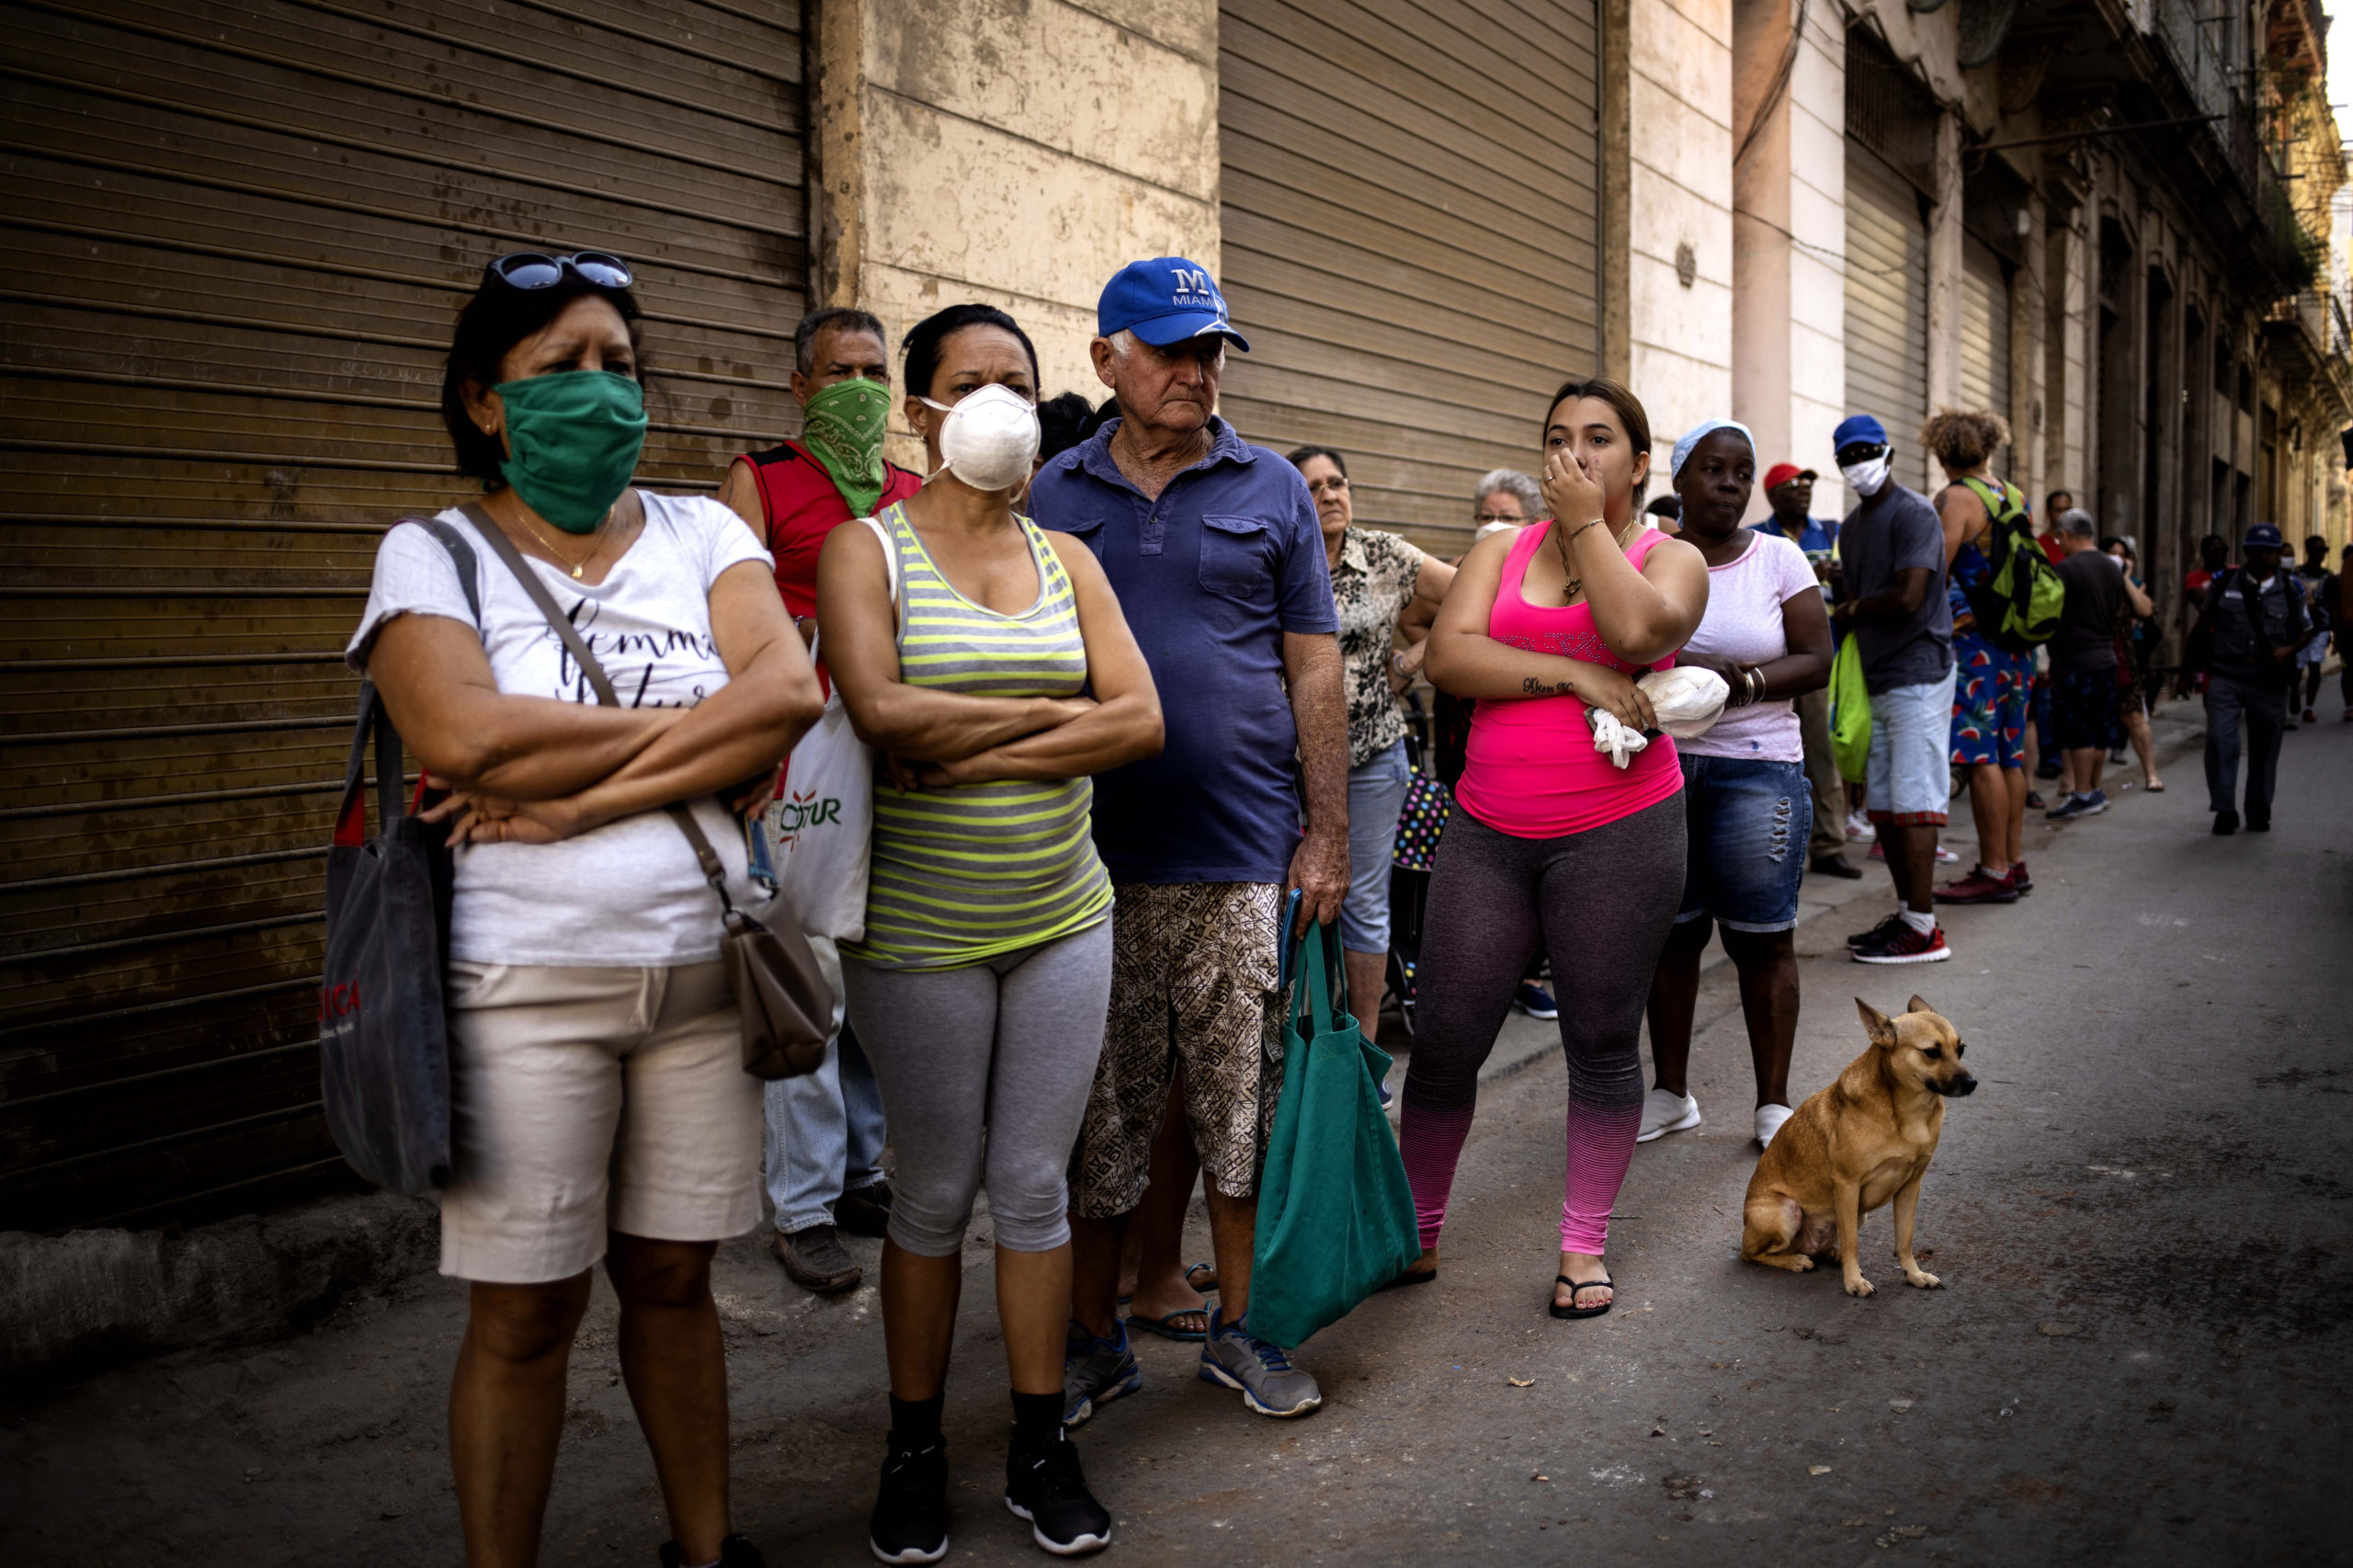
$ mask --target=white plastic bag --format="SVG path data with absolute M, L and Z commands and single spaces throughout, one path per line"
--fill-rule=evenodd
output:
M 1689 739 L 1706 732 L 1721 716 L 1729 695 L 1728 684 L 1716 673 L 1692 665 L 1643 675 L 1636 683 L 1651 701 L 1661 730 L 1676 738 Z M 1606 709 L 1591 708 L 1586 714 L 1594 733 L 1596 751 L 1608 755 L 1614 766 L 1622 768 L 1648 744 L 1648 735 L 1627 727 Z
M 870 871 L 873 759 L 870 748 L 857 738 L 836 684 L 820 717 L 792 751 L 779 798 L 768 804 L 764 819 L 779 892 L 788 897 L 804 935 L 842 942 L 862 941 Z M 882 544 L 893 604 L 898 591 L 895 552 L 888 534 L 874 518 L 862 519 Z

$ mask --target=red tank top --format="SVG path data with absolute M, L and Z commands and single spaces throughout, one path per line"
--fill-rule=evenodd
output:
M 775 560 L 775 578 L 788 611 L 796 618 L 814 615 L 818 556 L 825 539 L 837 527 L 855 520 L 849 506 L 825 469 L 798 443 L 788 440 L 778 447 L 738 459 L 750 465 L 758 486 L 768 524 L 768 548 Z M 923 481 L 919 475 L 886 461 L 886 483 L 875 508 L 877 514 L 920 491 Z
M 1584 704 L 1572 695 L 1520 699 L 1478 699 L 1472 722 L 1465 769 L 1455 798 L 1471 815 L 1491 829 L 1523 838 L 1554 837 L 1591 830 L 1656 804 L 1682 788 L 1682 777 L 1675 745 L 1662 733 L 1621 770 L 1595 747 Z M 1587 603 L 1552 608 L 1529 605 L 1522 593 L 1528 562 L 1549 535 L 1550 522 L 1525 528 L 1506 557 L 1490 619 L 1489 636 L 1512 646 L 1604 665 L 1635 676 L 1646 669 L 1620 659 L 1605 643 Z M 1625 551 L 1637 570 L 1665 535 L 1646 526 Z M 1646 668 L 1671 668 L 1672 654 Z

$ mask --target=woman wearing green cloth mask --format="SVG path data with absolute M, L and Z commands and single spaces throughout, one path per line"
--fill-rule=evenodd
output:
M 635 304 L 625 263 L 590 254 L 502 257 L 461 312 L 445 369 L 443 411 L 461 471 L 482 483 L 482 502 L 386 534 L 348 661 L 375 682 L 401 733 L 448 800 L 431 811 L 458 846 L 446 989 L 452 1047 L 453 1177 L 441 1195 L 441 1271 L 470 1282 L 470 1315 L 451 1385 L 450 1449 L 467 1559 L 477 1564 L 534 1562 L 564 1414 L 567 1356 L 601 1258 L 620 1301 L 619 1361 L 655 1463 L 674 1539 L 660 1549 L 665 1563 L 756 1565 L 760 1554 L 729 1529 L 727 1381 L 709 1268 L 716 1244 L 760 1221 L 761 1085 L 742 1071 L 736 1012 L 720 956 L 721 906 L 666 806 L 685 802 L 724 863 L 730 898 L 758 914 L 739 824 L 720 796 L 767 798 L 779 763 L 821 709 L 813 671 L 769 580 L 770 559 L 733 515 L 713 502 L 629 489 L 645 432 Z M 605 707 L 492 545 L 503 535 L 589 644 L 625 705 Z

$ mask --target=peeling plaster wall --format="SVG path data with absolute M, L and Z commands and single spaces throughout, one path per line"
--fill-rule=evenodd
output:
M 820 0 L 819 76 L 854 69 L 856 91 L 825 95 L 856 122 L 821 126 L 823 154 L 849 164 L 821 175 L 828 199 L 857 201 L 855 253 L 820 260 L 819 278 L 881 317 L 894 349 L 910 325 L 947 304 L 976 300 L 1008 311 L 1038 345 L 1044 394 L 1077 390 L 1093 400 L 1107 395 L 1087 358 L 1099 289 L 1118 267 L 1139 257 L 1181 253 L 1215 270 L 1220 263 L 1215 0 L 1096 0 L 1083 6 L 1056 0 Z M 890 456 L 915 466 L 922 454 L 894 411 Z
M 1706 417 L 1726 415 L 1733 406 L 1733 248 L 1732 0 L 1631 0 L 1629 261 L 1631 383 L 1650 414 L 1654 436 L 1654 470 L 1663 489 L 1668 450 L 1677 436 Z M 1677 276 L 1677 250 L 1690 247 L 1693 276 L 1688 288 Z

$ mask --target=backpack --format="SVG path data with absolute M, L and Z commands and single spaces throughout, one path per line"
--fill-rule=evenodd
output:
M 1992 522 L 1984 550 L 1991 570 L 1985 582 L 1965 590 L 1980 634 L 2006 651 L 2023 653 L 2050 640 L 2056 631 L 2065 599 L 2064 583 L 2032 535 L 2023 494 L 2005 481 L 1998 493 L 1983 481 L 1972 478 L 1961 480 L 1983 503 Z

